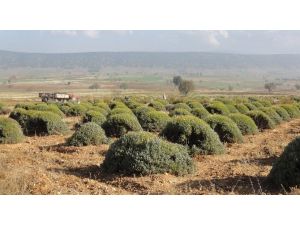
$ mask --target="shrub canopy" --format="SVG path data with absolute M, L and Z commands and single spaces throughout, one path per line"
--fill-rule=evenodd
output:
M 147 175 L 149 174 L 164 173 L 168 172 L 177 175 L 184 175 L 194 171 L 194 166 L 192 160 L 189 155 L 187 149 L 183 146 L 167 142 L 152 134 L 147 132 L 130 132 L 123 136 L 112 144 L 106 154 L 104 162 L 101 166 L 104 171 L 111 173 L 120 173 L 132 175 L 136 174 Z
M 0 117 L 0 144 L 13 144 L 21 142 L 24 138 L 20 125 L 14 120 L 9 118 L 4 117 Z
M 268 179 L 273 186 L 281 188 L 281 185 L 288 189 L 292 187 L 300 185 L 300 137 L 298 137 L 295 139 L 286 146 L 283 152 L 279 158 L 274 164 L 268 176 Z
M 230 112 L 224 103 L 215 101 L 216 102 L 212 102 L 204 107 L 207 109 L 211 114 L 217 114 L 228 115 Z
M 97 124 L 93 122 L 89 122 L 84 124 L 67 140 L 66 144 L 70 146 L 78 146 L 95 145 L 99 145 L 107 143 L 107 138 L 103 129 Z
M 169 141 L 188 146 L 190 148 L 192 153 L 213 154 L 220 154 L 225 151 L 224 147 L 219 138 L 217 134 L 210 127 L 207 123 L 200 119 L 194 116 L 178 116 L 171 120 L 166 126 L 161 133 L 161 136 L 165 137 Z
M 137 119 L 133 114 L 123 113 L 119 114 L 116 114 L 108 117 L 108 118 L 103 125 L 103 127 L 105 131 L 107 136 L 112 137 L 119 137 L 125 134 L 130 131 L 142 131 L 142 128 Z
M 231 143 L 235 143 L 235 142 L 239 143 L 243 142 L 243 139 L 242 134 L 235 122 L 229 118 L 225 116 L 219 115 L 212 115 L 208 117 L 205 120 L 211 127 L 219 136 L 221 141 L 224 142 Z
M 93 122 L 99 125 L 100 126 L 102 126 L 105 121 L 106 121 L 106 117 L 101 113 L 97 111 L 89 110 L 91 111 L 86 112 L 83 117 L 82 120 L 83 123 L 92 122 Z
M 229 114 L 229 116 L 237 125 L 243 135 L 251 134 L 255 134 L 258 133 L 258 129 L 254 121 L 249 116 L 239 113 L 235 113 L 233 114 Z
M 252 118 L 255 123 L 260 130 L 267 129 L 271 129 L 275 128 L 275 122 L 265 113 L 259 110 L 255 110 L 248 112 L 246 115 Z

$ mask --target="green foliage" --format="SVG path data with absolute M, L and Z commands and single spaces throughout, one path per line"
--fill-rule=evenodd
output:
M 250 110 L 257 110 L 258 108 L 253 104 L 249 102 L 248 103 L 244 103 L 245 106 Z
M 253 105 L 258 108 L 264 107 L 265 106 L 261 103 L 257 101 L 253 101 L 252 104 Z
M 233 143 L 238 142 L 236 143 L 241 143 L 243 142 L 243 138 L 242 134 L 237 125 L 234 121 L 227 117 L 222 115 L 212 115 L 208 117 L 205 120 L 211 127 L 219 136 L 222 142 Z
M 249 112 L 249 108 L 246 106 L 244 105 L 246 104 L 240 103 L 238 104 L 235 105 L 235 106 L 240 113 L 245 114 Z
M 82 121 L 83 123 L 92 122 L 93 122 L 99 125 L 100 127 L 105 122 L 106 118 L 103 114 L 97 111 L 93 111 L 91 110 L 87 112 L 83 115 Z
M 147 132 L 130 132 L 119 139 L 112 144 L 106 154 L 104 162 L 101 166 L 105 172 L 114 173 L 120 173 L 132 175 L 144 175 L 162 173 L 169 173 L 177 175 L 184 175 L 194 171 L 194 164 L 188 153 L 186 148 L 183 146 L 167 142 L 152 134 Z
M 110 115 L 103 125 L 103 127 L 105 131 L 107 136 L 112 137 L 119 137 L 125 134 L 130 131 L 142 131 L 142 128 L 137 119 L 133 114 L 123 113 L 120 114 Z
M 15 120 L 8 118 L 4 117 L 0 117 L 0 144 L 14 144 L 23 141 L 24 137 L 20 126 Z
M 178 116 L 171 120 L 166 126 L 161 133 L 161 136 L 165 137 L 169 141 L 188 146 L 191 150 L 192 154 L 198 153 L 207 154 L 219 154 L 224 153 L 225 149 L 218 136 L 210 127 L 207 123 L 200 119 L 194 116 Z
M 282 120 L 287 121 L 289 121 L 291 118 L 289 114 L 283 107 L 279 106 L 275 106 L 271 107 L 273 108 L 282 119 Z
M 110 109 L 119 108 L 128 108 L 123 102 L 119 101 L 111 101 L 109 104 Z
M 0 115 L 5 115 L 10 113 L 11 111 L 8 107 L 4 107 L 6 106 L 2 103 L 0 103 Z
M 128 108 L 132 110 L 136 108 L 145 105 L 143 104 L 131 99 L 125 101 L 124 102 Z
M 231 114 L 232 113 L 238 113 L 239 111 L 237 109 L 234 105 L 230 103 L 226 103 L 225 105 Z
M 149 103 L 149 107 L 151 107 L 155 109 L 156 110 L 161 111 L 165 110 L 165 105 L 158 101 L 151 101 L 151 103 Z
M 174 116 L 187 115 L 191 115 L 191 114 L 188 110 L 181 108 L 177 108 L 173 110 L 168 114 L 172 117 Z
M 291 118 L 296 118 L 300 116 L 300 112 L 298 108 L 295 105 L 291 104 L 284 104 L 280 106 L 282 107 L 287 111 Z
M 199 107 L 192 109 L 191 113 L 195 116 L 201 119 L 205 119 L 206 118 L 210 115 L 211 115 L 201 104 L 201 107 Z
M 271 129 L 275 128 L 275 123 L 267 114 L 262 111 L 258 110 L 255 110 L 248 112 L 246 115 L 252 118 L 257 126 L 260 130 L 267 129 Z
M 170 120 L 171 118 L 169 117 L 167 113 L 159 111 L 153 111 L 155 110 L 146 112 L 141 120 L 138 118 L 141 125 L 144 130 L 149 131 L 156 132 L 160 132 L 166 125 Z
M 299 186 L 300 184 L 300 137 L 297 137 L 291 142 L 286 146 L 283 152 L 279 158 L 274 164 L 268 176 L 268 180 L 273 186 L 277 188 L 281 188 L 281 185 L 285 187 L 286 189 L 290 189 L 290 187 Z
M 243 135 L 251 134 L 255 134 L 258 133 L 258 129 L 255 123 L 249 116 L 239 113 L 232 113 L 234 114 L 229 114 L 229 116 L 237 125 Z
M 88 110 L 84 105 L 80 104 L 68 104 L 68 108 L 66 112 L 64 113 L 68 116 L 80 116 L 84 115 L 87 110 Z
M 209 111 L 207 112 L 210 112 L 212 114 L 217 114 L 228 115 L 230 112 L 224 103 L 218 101 L 214 101 L 204 107 Z
M 109 106 L 105 103 L 103 102 L 98 102 L 93 105 L 95 106 L 103 109 L 107 112 L 111 111 L 110 110 Z
M 58 115 L 51 112 L 20 109 L 15 109 L 10 115 L 10 117 L 14 119 L 20 124 L 23 129 L 24 133 L 27 135 L 43 135 L 62 134 L 66 133 L 68 129 L 67 126 Z
M 28 110 L 44 111 L 48 111 L 56 114 L 60 116 L 60 117 L 64 117 L 64 113 L 61 111 L 57 105 L 53 104 L 40 103 L 34 104 L 29 103 L 26 103 L 22 104 L 16 104 L 15 108 L 22 108 Z
M 67 140 L 66 144 L 69 146 L 80 146 L 95 145 L 99 145 L 107 143 L 107 138 L 103 129 L 97 124 L 93 122 L 89 122 L 84 124 Z
M 261 108 L 260 109 L 260 110 L 267 114 L 271 119 L 272 120 L 275 122 L 275 125 L 280 124 L 282 121 L 282 119 L 273 108 L 269 107 L 263 107 Z
M 189 101 L 186 103 L 191 109 L 198 108 L 202 108 L 203 107 L 204 108 L 201 103 L 200 103 L 196 101 Z
M 185 103 L 177 103 L 175 104 L 174 105 L 174 109 L 185 109 L 185 110 L 190 112 L 191 110 L 191 108 Z
M 118 108 L 120 107 L 116 107 L 112 109 L 109 116 L 115 115 L 118 114 L 126 113 L 129 114 L 133 114 L 133 113 L 129 108 L 125 107 L 122 107 Z

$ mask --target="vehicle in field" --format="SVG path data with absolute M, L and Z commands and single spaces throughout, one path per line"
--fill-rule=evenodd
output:
M 39 93 L 39 97 L 41 98 L 43 102 L 52 102 L 50 101 L 59 102 L 64 102 L 73 101 L 78 103 L 80 102 L 80 98 L 77 96 L 73 94 L 65 93 L 47 93 L 41 92 L 43 93 Z

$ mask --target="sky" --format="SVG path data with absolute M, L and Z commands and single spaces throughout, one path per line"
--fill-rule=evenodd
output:
M 117 52 L 132 51 L 155 52 L 159 51 L 168 52 L 217 52 L 228 53 L 251 54 L 300 54 L 300 31 L 217 31 L 189 31 L 185 30 L 179 31 L 171 31 L 163 30 L 149 31 L 135 30 L 131 31 L 127 30 L 117 31 L 66 31 L 52 31 L 48 30 L 38 31 L 8 31 L 0 30 L 0 50 L 23 52 L 58 53 L 81 52 L 93 52 L 110 51 Z

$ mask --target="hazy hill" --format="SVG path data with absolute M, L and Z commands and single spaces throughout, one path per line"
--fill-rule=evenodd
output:
M 28 67 L 37 68 L 74 68 L 78 67 L 92 69 L 100 69 L 104 67 L 118 67 L 161 68 L 184 69 L 188 68 L 201 69 L 263 69 L 296 70 L 300 69 L 300 55 L 290 55 L 286 54 L 276 55 L 245 55 L 237 54 L 207 53 L 203 52 L 195 53 L 189 52 L 185 53 L 147 52 L 106 52 L 84 53 L 69 53 L 53 54 L 31 53 L 24 53 L 4 51 L 0 51 L 0 67 L 3 68 Z

